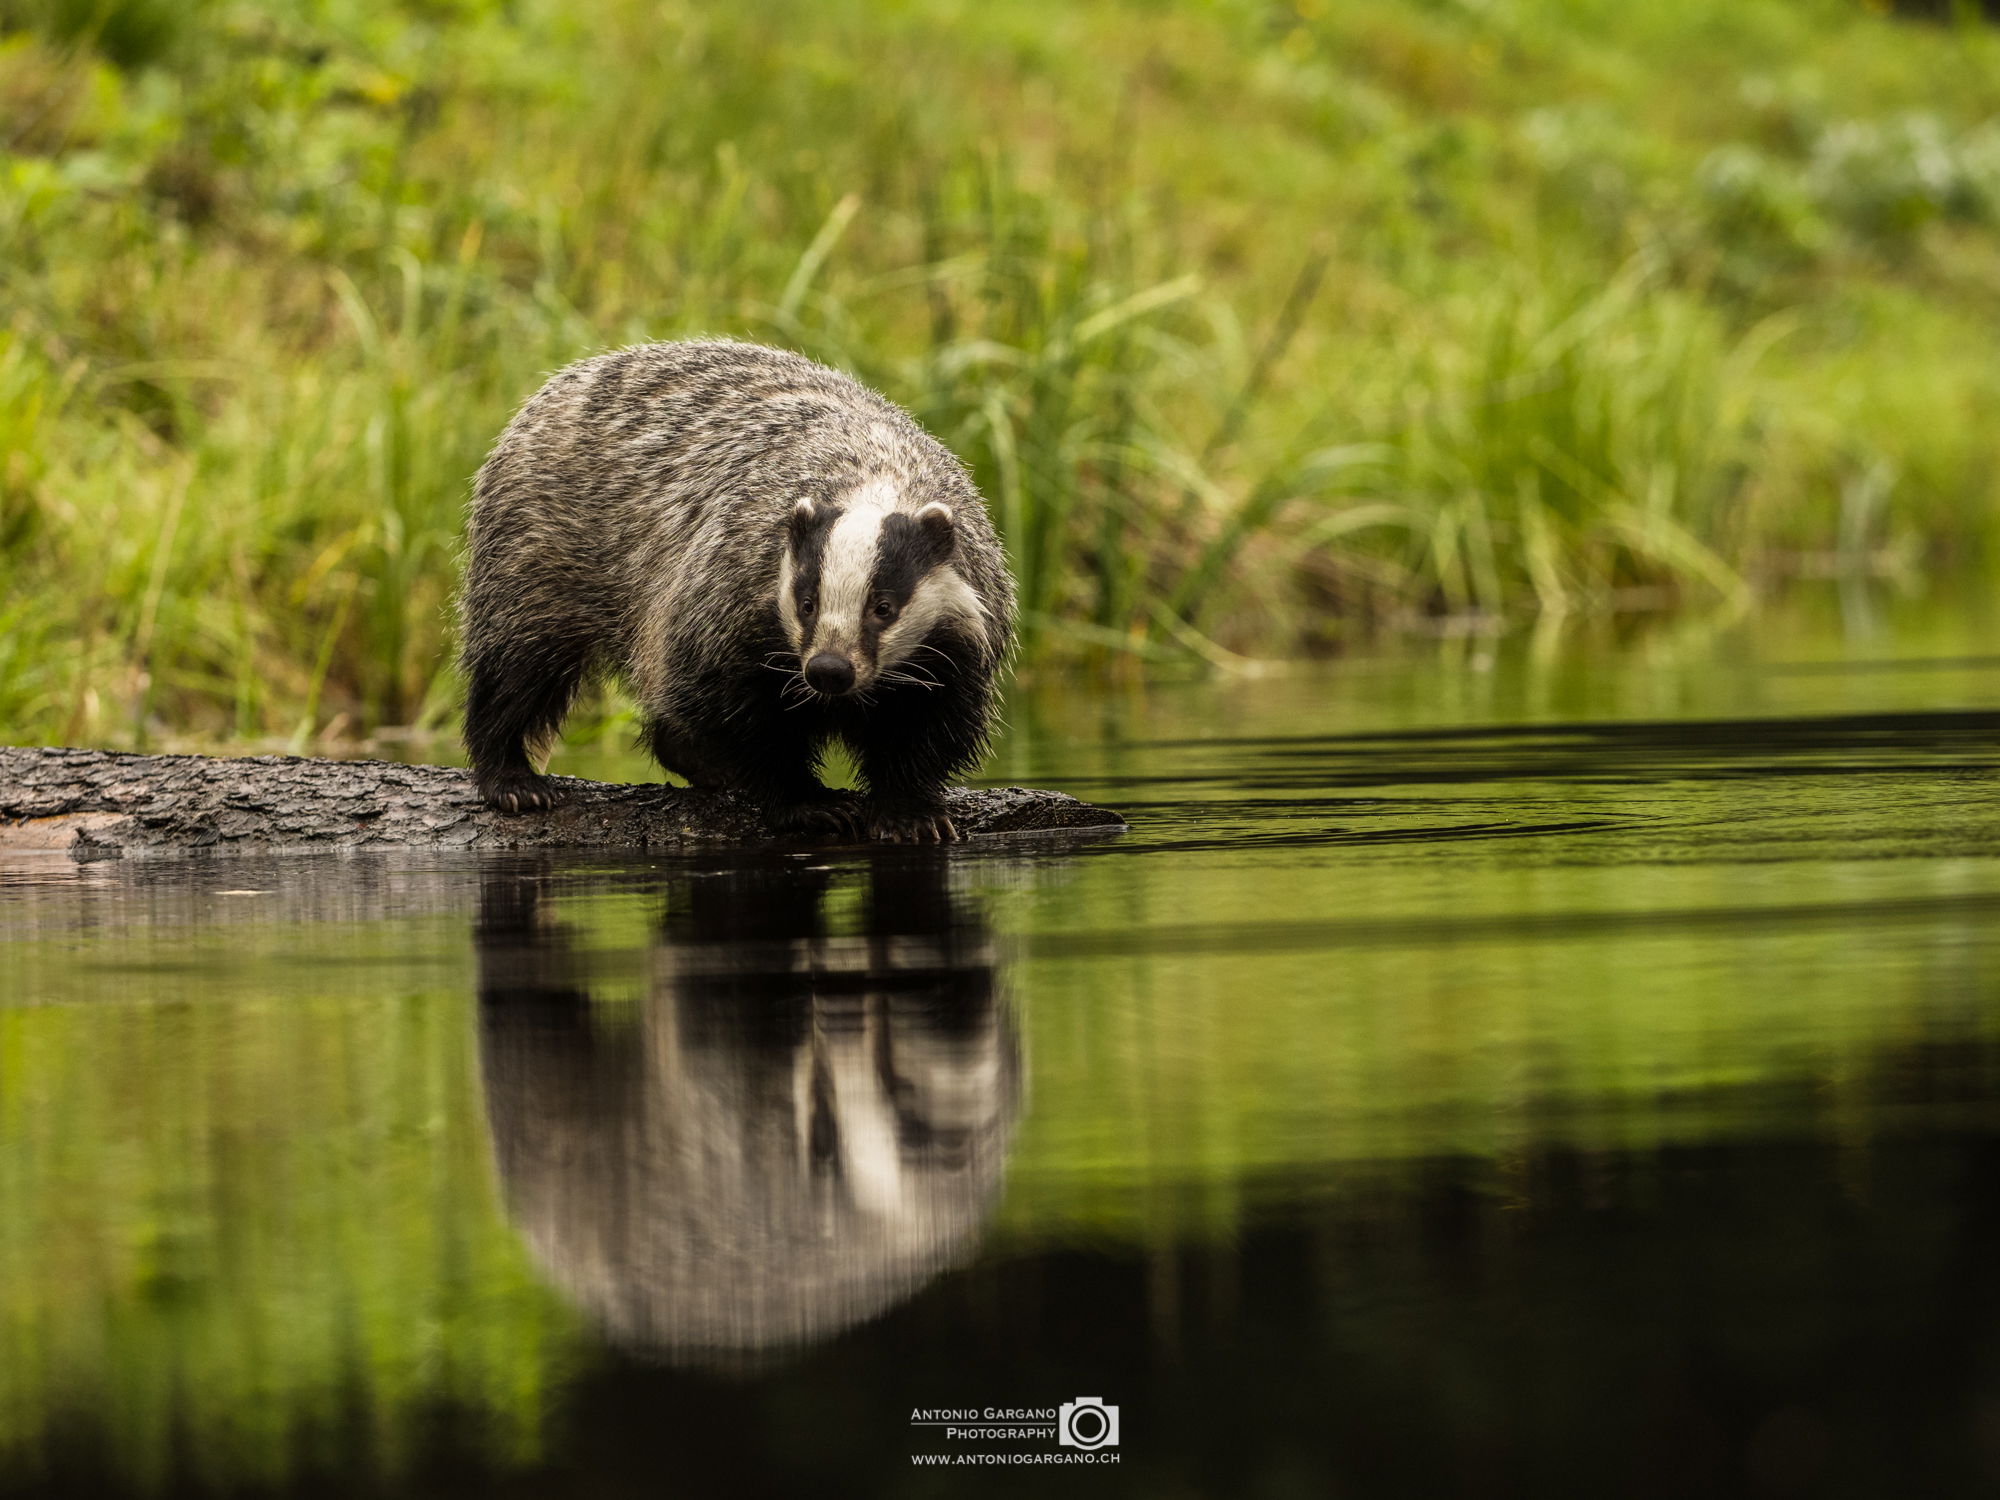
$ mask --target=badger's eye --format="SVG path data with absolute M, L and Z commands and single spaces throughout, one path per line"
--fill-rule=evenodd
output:
M 886 597 L 877 600 L 872 607 L 872 615 L 876 620 L 885 624 L 895 618 L 898 613 L 898 607 L 894 601 Z
M 810 595 L 805 595 L 798 600 L 797 609 L 800 616 L 809 618 L 816 612 L 817 604 L 816 598 Z

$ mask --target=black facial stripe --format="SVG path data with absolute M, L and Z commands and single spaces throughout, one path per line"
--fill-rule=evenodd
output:
M 823 503 L 815 504 L 815 515 L 809 520 L 804 520 L 795 513 L 790 522 L 789 540 L 794 564 L 793 592 L 795 602 L 818 594 L 826 541 L 842 513 L 839 508 Z
M 886 596 L 900 612 L 924 578 L 953 556 L 956 541 L 948 525 L 926 525 L 907 513 L 895 512 L 885 516 L 877 541 L 877 552 L 868 595 L 863 601 L 858 646 L 863 659 L 873 664 L 877 659 L 881 634 L 895 621 L 877 619 L 873 613 L 876 603 Z
M 912 516 L 898 512 L 885 516 L 879 536 L 871 599 L 886 593 L 899 605 L 905 603 L 922 579 L 951 556 L 953 549 L 950 533 L 922 525 Z

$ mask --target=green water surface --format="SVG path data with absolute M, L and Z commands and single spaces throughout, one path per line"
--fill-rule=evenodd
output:
M 1615 639 L 1443 640 L 1318 669 L 1183 681 L 1047 681 L 1017 692 L 991 779 L 1061 787 L 1125 810 L 1130 833 L 911 851 L 776 851 L 652 860 L 257 857 L 95 864 L 26 856 L 0 868 L 0 1489 L 9 1493 L 920 1494 L 1048 1488 L 1147 1494 L 1985 1494 L 2000 1490 L 2000 668 L 1979 611 L 1848 600 L 1761 619 Z M 1118 1463 L 1081 1471 L 918 1467 L 912 1455 L 1035 1446 L 940 1440 L 915 1408 L 1048 1407 L 1090 1394 L 1121 1407 Z M 643 776 L 643 764 L 583 750 L 565 768 Z

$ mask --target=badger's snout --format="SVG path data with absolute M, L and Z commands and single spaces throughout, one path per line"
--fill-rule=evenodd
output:
M 847 693 L 855 685 L 856 675 L 853 665 L 842 656 L 827 651 L 815 655 L 805 664 L 804 675 L 809 686 L 819 693 L 836 696 Z

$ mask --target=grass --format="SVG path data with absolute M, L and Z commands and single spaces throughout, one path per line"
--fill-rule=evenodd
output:
M 310 743 L 450 728 L 456 692 L 446 614 L 467 479 L 515 403 L 568 359 L 629 340 L 718 332 L 787 345 L 851 369 L 907 404 L 973 466 L 1006 537 L 1026 608 L 1027 662 L 1325 653 L 1371 631 L 1445 618 L 1481 627 L 1634 608 L 1741 606 L 1801 572 L 1923 578 L 1993 565 L 2000 447 L 2000 34 L 1976 19 L 1902 19 L 1853 0 L 1215 0 L 1211 3 L 750 0 L 727 7 L 615 0 L 0 1 L 0 738 L 129 743 L 185 738 Z

